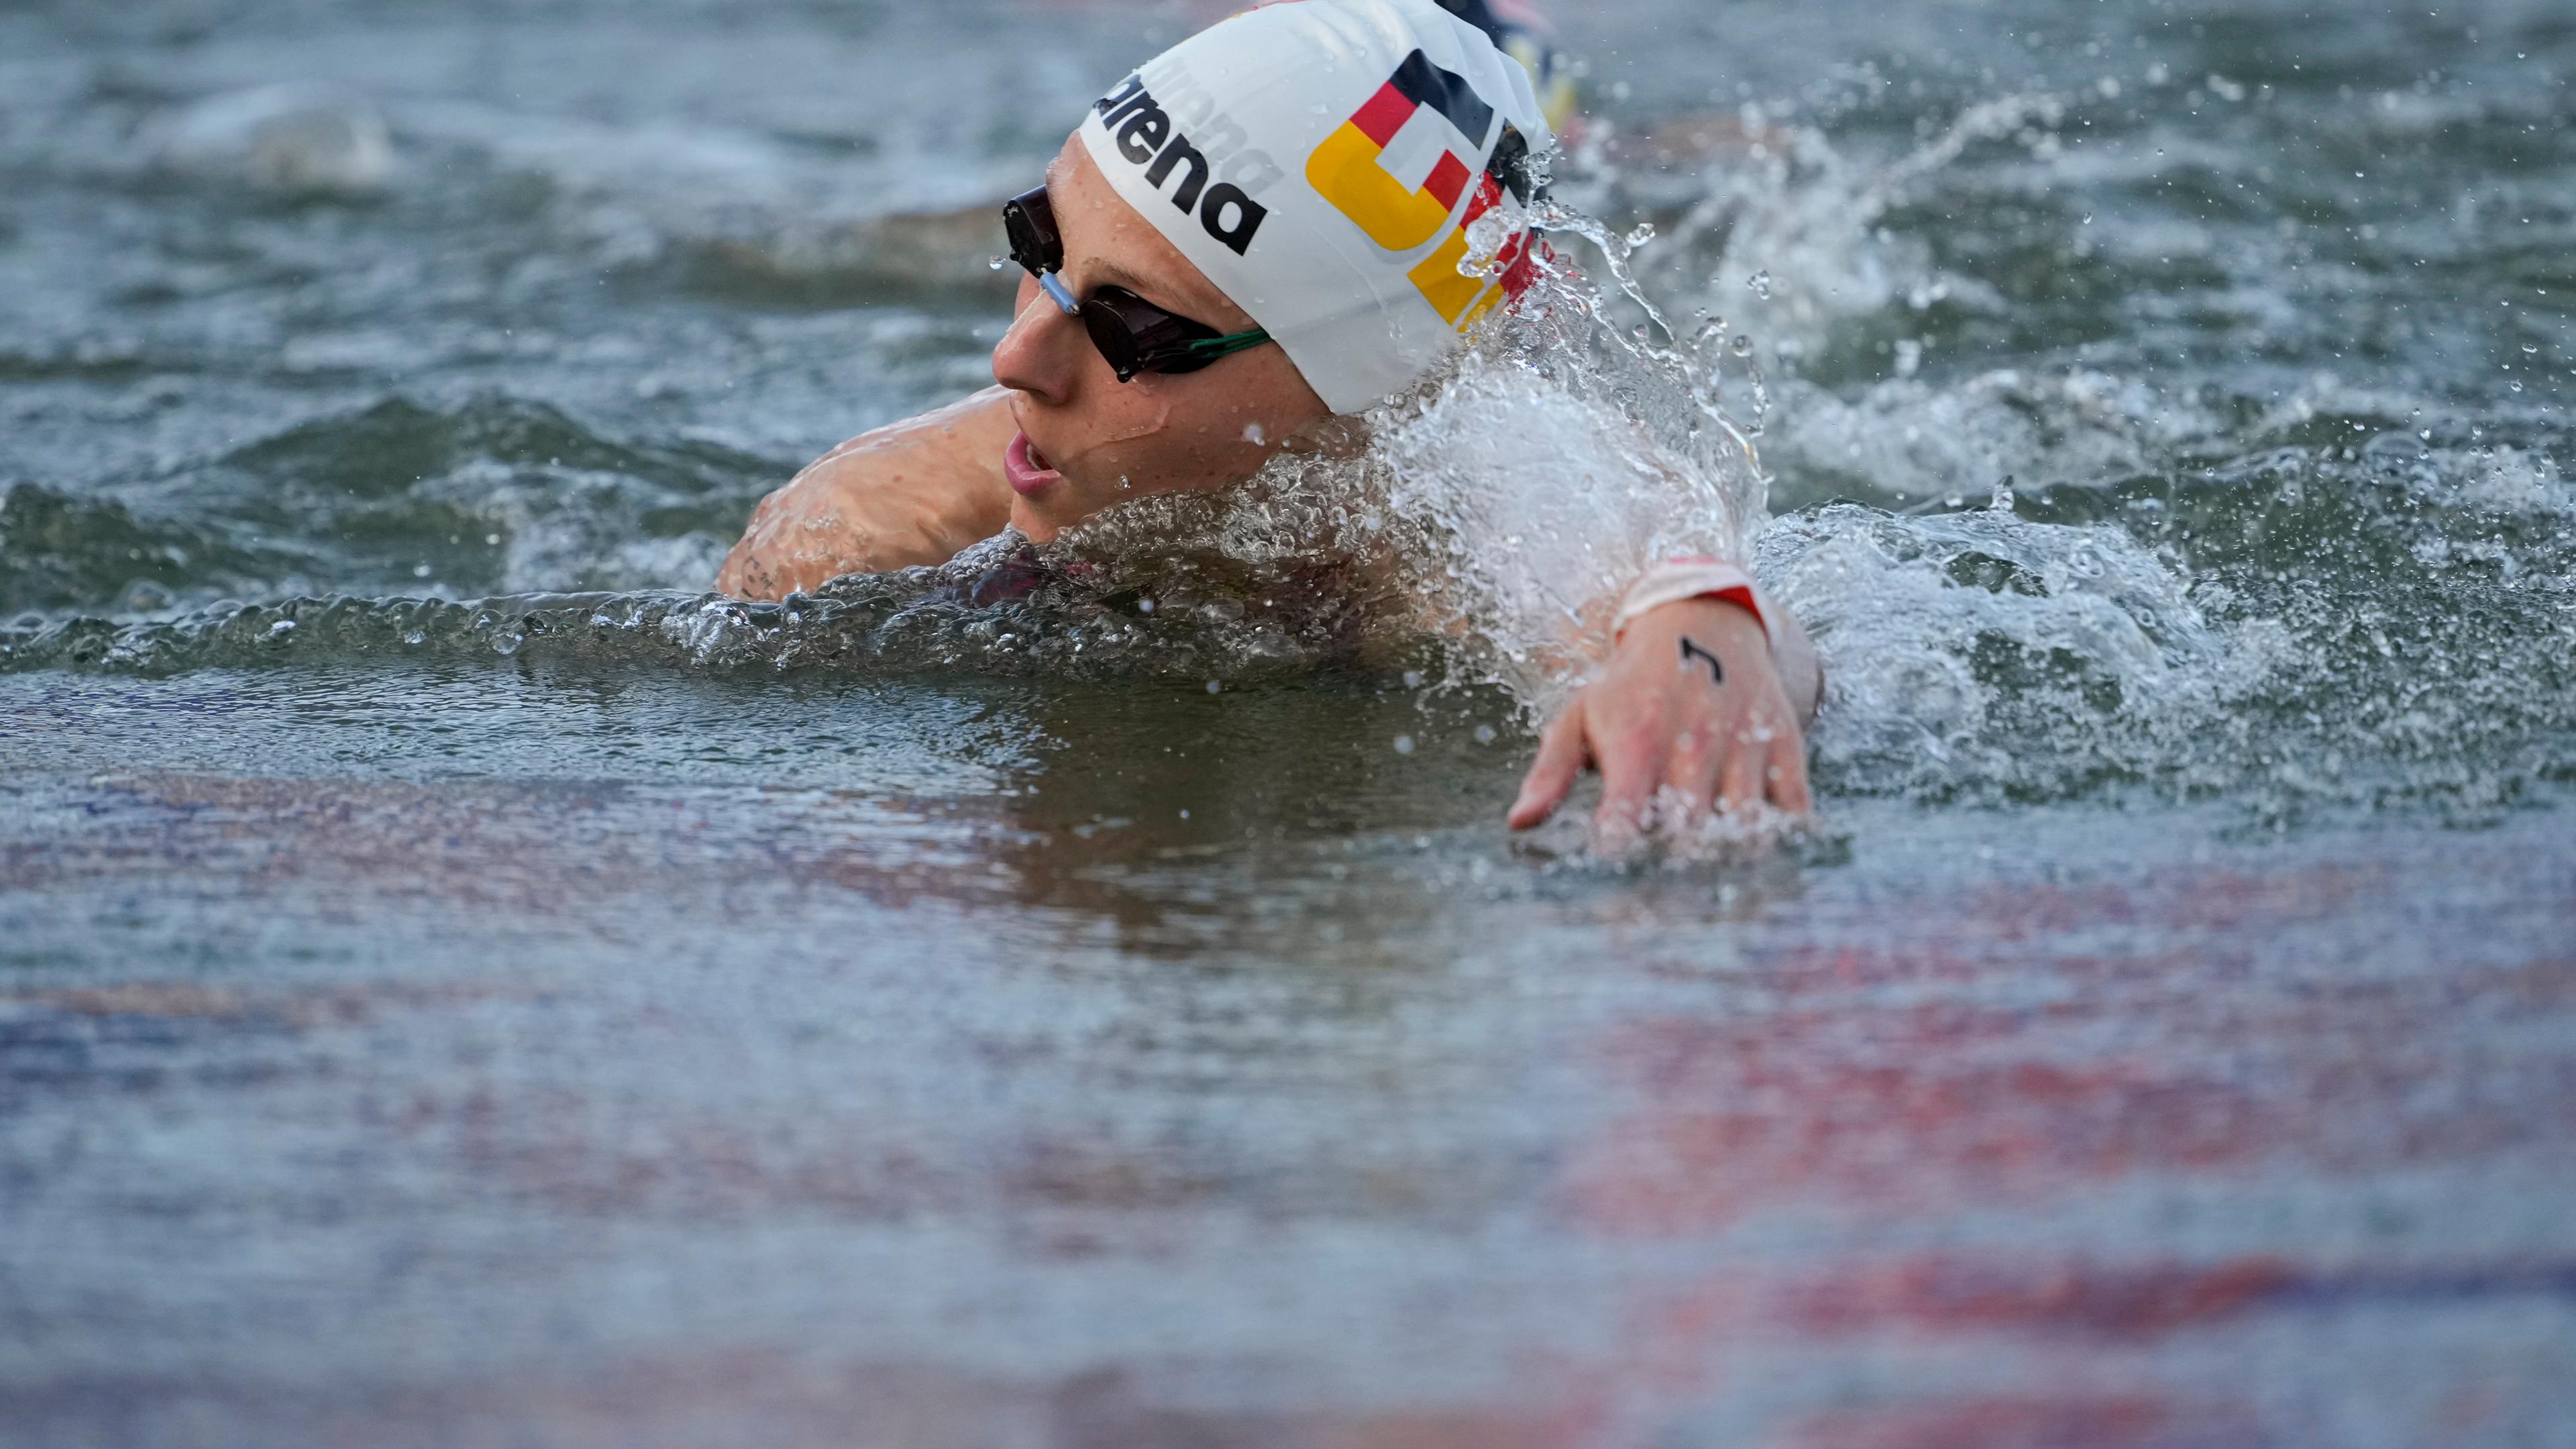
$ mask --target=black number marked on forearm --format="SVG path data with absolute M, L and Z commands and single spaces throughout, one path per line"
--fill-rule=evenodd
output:
M 1680 667 L 1687 670 L 1694 659 L 1705 662 L 1712 678 L 1712 683 L 1722 685 L 1724 680 L 1723 668 L 1717 656 L 1698 645 L 1691 638 L 1684 636 L 1679 640 Z

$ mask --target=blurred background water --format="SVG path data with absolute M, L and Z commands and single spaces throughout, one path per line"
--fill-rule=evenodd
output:
M 1026 183 L 1103 84 L 1225 6 L 1001 3 L 143 3 L 0 9 L 0 1440 L 50 1444 L 2538 1444 L 2576 1441 L 2576 834 L 2576 438 L 2576 20 L 2563 5 L 1608 3 L 1556 16 L 1595 123 L 1562 191 L 1624 234 L 1649 297 L 1750 339 L 1728 382 L 1772 476 L 1758 567 L 1819 634 L 1833 684 L 1814 742 L 1830 838 L 1768 863 L 1616 872 L 1498 827 L 1530 737 L 1504 693 L 1246 647 L 1244 635 L 949 608 L 900 580 L 786 612 L 701 597 L 754 499 L 835 441 L 980 385 L 1009 300 L 977 207 Z

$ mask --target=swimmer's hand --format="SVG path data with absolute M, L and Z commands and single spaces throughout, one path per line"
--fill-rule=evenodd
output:
M 1547 729 L 1507 821 L 1514 830 L 1529 829 L 1545 821 L 1564 800 L 1587 762 L 1598 767 L 1605 783 L 1595 822 L 1596 836 L 1606 847 L 1630 843 L 1653 821 L 1658 794 L 1668 786 L 1685 812 L 1684 825 L 1704 820 L 1711 809 L 1738 811 L 1764 802 L 1795 815 L 1811 811 L 1801 722 L 1812 719 L 1821 680 L 1807 636 L 1783 613 L 1773 623 L 1777 641 L 1767 640 L 1761 622 L 1738 604 L 1700 598 L 1659 607 L 1632 622 L 1604 669 Z
M 1018 428 L 1009 411 L 1008 394 L 997 386 L 946 407 L 860 436 L 834 449 L 762 501 L 717 575 L 717 590 L 738 597 L 772 600 L 843 574 L 942 563 L 971 544 L 1000 531 L 1008 519 L 1011 493 L 1001 471 L 1001 456 Z

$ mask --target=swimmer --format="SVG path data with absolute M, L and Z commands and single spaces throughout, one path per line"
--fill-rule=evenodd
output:
M 993 351 L 994 388 L 841 444 L 763 501 L 721 569 L 717 587 L 738 596 L 774 599 L 845 573 L 939 563 L 1008 527 L 1039 543 L 1117 502 L 1157 493 L 1223 488 L 1250 478 L 1285 443 L 1414 385 L 1490 309 L 1509 306 L 1527 280 L 1532 236 L 1509 238 L 1489 279 L 1459 273 L 1466 225 L 1511 197 L 1530 200 L 1524 161 L 1552 136 L 1530 67 L 1497 46 L 1493 31 L 1428 0 L 1286 0 L 1239 14 L 1185 40 L 1115 86 L 1086 114 L 1036 187 L 1003 208 L 1013 258 L 1022 268 L 1015 320 Z M 1588 764 L 1604 778 L 1596 826 L 1605 842 L 1622 842 L 1677 803 L 1686 817 L 1769 805 L 1799 815 L 1810 810 L 1802 737 L 1821 695 L 1821 673 L 1806 633 L 1731 561 L 1677 558 L 1633 581 L 1588 652 L 1605 662 L 1545 731 L 1507 822 L 1524 830 L 1551 816 Z M 1389 146 L 1425 149 L 1409 186 L 1380 163 Z

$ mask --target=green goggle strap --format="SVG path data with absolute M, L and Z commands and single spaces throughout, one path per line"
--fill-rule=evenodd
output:
M 1180 345 L 1179 350 L 1197 358 L 1211 362 L 1263 344 L 1272 339 L 1266 330 L 1257 328 L 1248 331 L 1211 338 L 1196 339 Z

